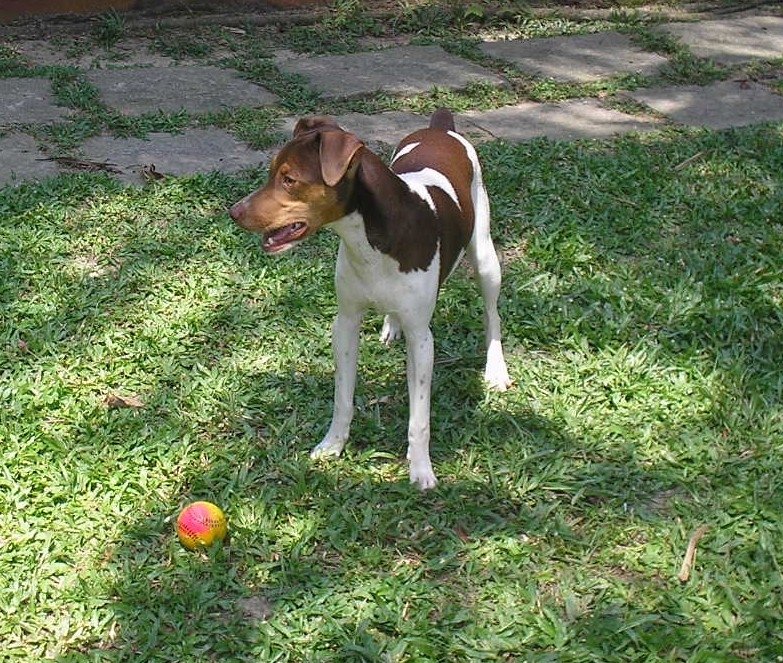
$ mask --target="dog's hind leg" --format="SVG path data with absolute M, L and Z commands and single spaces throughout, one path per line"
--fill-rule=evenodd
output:
M 500 264 L 490 234 L 490 214 L 488 197 L 481 180 L 480 170 L 474 182 L 475 219 L 474 234 L 467 248 L 467 256 L 474 268 L 479 283 L 484 305 L 484 317 L 487 353 L 485 372 L 485 380 L 491 388 L 501 391 L 506 390 L 511 384 L 502 348 L 500 319 L 497 306 L 501 283 L 501 273 Z
M 432 334 L 428 326 L 418 326 L 414 328 L 406 327 L 405 332 L 407 351 L 407 377 L 410 409 L 408 435 L 408 454 L 410 481 L 423 490 L 432 489 L 437 483 L 431 463 L 429 448 L 430 444 L 430 409 L 431 387 L 434 357 L 434 343 Z

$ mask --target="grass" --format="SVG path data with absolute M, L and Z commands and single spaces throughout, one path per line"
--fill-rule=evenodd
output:
M 403 458 L 406 411 L 402 349 L 386 351 L 374 339 L 381 321 L 371 317 L 366 326 L 354 440 L 344 460 L 314 465 L 306 456 L 329 422 L 331 391 L 329 321 L 335 309 L 331 284 L 335 238 L 326 232 L 287 256 L 271 261 L 222 211 L 259 176 L 205 176 L 166 181 L 144 189 L 125 188 L 100 175 L 73 176 L 8 190 L 0 203 L 3 319 L 0 334 L 4 436 L 0 479 L 3 660 L 545 661 L 707 661 L 772 660 L 783 652 L 776 609 L 780 591 L 781 426 L 780 311 L 783 231 L 778 220 L 783 132 L 773 126 L 716 133 L 667 133 L 590 143 L 489 144 L 481 148 L 494 207 L 497 243 L 506 260 L 502 311 L 514 389 L 505 395 L 486 395 L 480 383 L 480 309 L 473 284 L 459 272 L 446 287 L 433 324 L 438 348 L 433 424 L 440 488 L 422 496 L 408 486 Z M 231 545 L 197 556 L 179 547 L 171 522 L 186 501 L 205 498 L 223 505 L 231 519 Z M 702 523 L 708 526 L 690 583 L 675 579 L 689 536 Z M 111 409 L 104 405 L 109 394 L 138 398 L 143 407 Z M 253 605 L 272 603 L 273 617 L 263 622 Z
M 2 190 L 0 208 L 0 661 L 358 661 L 703 662 L 774 661 L 783 655 L 781 548 L 783 496 L 782 344 L 783 252 L 783 125 L 773 124 L 720 132 L 673 129 L 604 141 L 489 143 L 480 147 L 505 274 L 501 310 L 513 390 L 499 396 L 483 389 L 481 311 L 475 284 L 460 270 L 443 291 L 433 324 L 437 361 L 433 398 L 433 457 L 441 485 L 423 496 L 409 486 L 404 458 L 407 413 L 403 349 L 378 344 L 381 319 L 372 315 L 364 325 L 356 421 L 344 459 L 313 464 L 307 452 L 325 432 L 331 412 L 334 236 L 325 232 L 276 260 L 261 254 L 257 239 L 234 227 L 224 209 L 258 183 L 262 172 L 164 179 L 141 188 L 125 187 L 101 173 L 72 175 Z M 327 103 L 276 67 L 270 52 L 289 37 L 248 27 L 230 32 L 154 36 L 159 47 L 178 57 L 224 57 L 220 63 L 267 82 L 283 100 L 277 108 L 229 110 L 200 118 L 175 113 L 129 119 L 110 113 L 77 70 L 63 66 L 32 68 L 10 49 L 0 47 L 2 76 L 49 76 L 59 100 L 77 111 L 74 119 L 51 128 L 26 128 L 63 151 L 101 130 L 125 136 L 204 125 L 222 126 L 260 147 L 272 143 L 278 118 L 285 113 L 493 107 L 532 94 L 554 99 L 587 92 L 516 78 L 508 90 L 436 91 L 410 98 L 377 96 Z M 440 6 L 401 15 L 397 28 L 470 57 L 471 33 L 498 20 L 479 5 L 452 11 L 457 37 Z M 217 502 L 229 515 L 231 540 L 203 555 L 181 548 L 172 525 L 181 506 L 198 498 Z M 349 51 L 382 28 L 346 0 L 319 34 L 341 37 L 336 50 Z M 633 35 L 681 64 L 672 77 L 682 83 L 726 75 L 653 35 L 634 17 Z M 607 28 L 554 20 L 536 24 L 509 10 L 502 20 L 542 34 Z M 106 16 L 89 39 L 111 47 L 131 29 L 117 17 Z M 702 524 L 707 526 L 689 582 L 676 579 L 689 539 Z M 330 42 L 302 29 L 295 36 L 319 51 Z M 754 67 L 753 77 L 775 76 L 774 64 Z

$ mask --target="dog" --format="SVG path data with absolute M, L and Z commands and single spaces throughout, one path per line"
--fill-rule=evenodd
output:
M 490 236 L 490 208 L 476 149 L 456 131 L 452 113 L 444 109 L 434 112 L 428 127 L 410 134 L 399 143 L 389 167 L 355 135 L 342 129 L 334 120 L 322 116 L 299 119 L 292 138 L 272 160 L 268 182 L 229 208 L 230 215 L 241 228 L 263 234 L 263 250 L 270 254 L 283 253 L 327 225 L 340 236 L 335 277 L 338 311 L 331 330 L 335 365 L 334 412 L 329 430 L 310 455 L 315 458 L 341 454 L 348 439 L 352 419 L 360 327 L 365 312 L 372 307 L 385 314 L 380 340 L 386 344 L 404 336 L 407 352 L 407 380 L 409 395 L 408 457 L 410 481 L 426 491 L 437 484 L 430 457 L 430 405 L 434 347 L 430 324 L 440 286 L 466 253 L 476 273 L 484 303 L 487 356 L 484 377 L 490 388 L 503 391 L 511 385 L 502 347 L 497 303 L 501 282 L 500 264 Z

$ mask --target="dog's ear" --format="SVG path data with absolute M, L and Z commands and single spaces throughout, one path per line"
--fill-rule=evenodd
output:
M 333 187 L 344 177 L 350 166 L 352 160 L 357 151 L 364 145 L 355 135 L 341 130 L 328 130 L 320 132 L 320 157 L 322 178 L 327 186 Z
M 341 129 L 334 119 L 323 116 L 314 116 L 312 117 L 301 118 L 297 123 L 293 131 L 293 137 L 295 138 L 302 134 L 325 129 Z

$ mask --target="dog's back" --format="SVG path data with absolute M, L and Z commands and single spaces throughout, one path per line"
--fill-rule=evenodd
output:
M 475 220 L 475 205 L 474 194 L 478 163 L 473 147 L 456 133 L 452 114 L 446 110 L 439 110 L 433 115 L 429 127 L 415 132 L 403 139 L 397 148 L 390 168 L 413 189 L 420 187 L 426 188 L 430 198 L 437 203 L 436 217 L 440 223 L 441 247 L 441 282 L 449 274 L 473 235 Z

